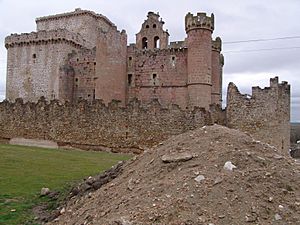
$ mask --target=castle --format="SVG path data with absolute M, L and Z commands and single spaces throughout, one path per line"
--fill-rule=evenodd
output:
M 140 30 L 136 35 L 136 43 L 127 46 L 127 36 L 124 30 L 120 32 L 112 22 L 102 15 L 86 10 L 77 9 L 72 12 L 38 18 L 36 19 L 37 31 L 27 34 L 13 34 L 5 38 L 5 46 L 8 51 L 7 82 L 6 97 L 9 101 L 13 101 L 17 98 L 22 98 L 26 101 L 36 101 L 42 96 L 49 100 L 57 99 L 63 102 L 73 102 L 79 99 L 85 99 L 91 101 L 95 99 L 102 99 L 105 104 L 114 100 L 119 100 L 124 106 L 133 99 L 139 99 L 144 105 L 156 98 L 163 106 L 178 105 L 183 109 L 198 106 L 208 109 L 210 104 L 215 103 L 221 105 L 222 97 L 222 75 L 223 57 L 220 53 L 221 49 L 221 39 L 212 40 L 212 33 L 214 29 L 214 15 L 208 16 L 204 13 L 199 13 L 195 15 L 188 13 L 185 18 L 186 39 L 182 41 L 169 43 L 169 32 L 163 29 L 164 23 L 158 14 L 149 12 Z
M 145 147 L 150 147 L 173 135 L 179 134 L 206 125 L 216 123 L 247 132 L 257 139 L 273 145 L 286 154 L 289 148 L 290 136 L 290 85 L 286 82 L 279 83 L 278 77 L 270 78 L 270 87 L 263 88 L 252 87 L 252 96 L 240 93 L 233 83 L 229 84 L 227 94 L 227 105 L 225 110 L 221 110 L 222 96 L 222 69 L 224 61 L 221 51 L 221 38 L 211 39 L 214 28 L 214 15 L 208 16 L 204 13 L 187 14 L 185 18 L 185 28 L 187 35 L 184 41 L 169 43 L 169 33 L 163 29 L 163 22 L 158 14 L 150 12 L 136 36 L 136 43 L 127 46 L 127 36 L 125 31 L 118 31 L 115 25 L 104 16 L 87 10 L 76 9 L 75 11 L 36 19 L 37 31 L 27 34 L 13 34 L 5 38 L 5 45 L 8 51 L 6 101 L 0 103 L 0 142 L 16 137 L 35 138 L 57 141 L 60 146 L 69 145 L 91 149 L 138 152 Z

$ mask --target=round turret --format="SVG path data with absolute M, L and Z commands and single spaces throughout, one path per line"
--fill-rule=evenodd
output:
M 214 17 L 212 13 L 210 18 L 204 13 L 197 13 L 196 17 L 192 13 L 187 13 L 185 20 L 185 28 L 187 35 L 188 59 L 188 80 L 187 84 L 188 88 L 189 103 L 189 107 L 195 107 L 193 106 L 203 107 L 208 109 L 212 99 L 211 95 L 212 87 L 211 77 L 212 73 L 212 40 L 211 36 L 214 28 Z

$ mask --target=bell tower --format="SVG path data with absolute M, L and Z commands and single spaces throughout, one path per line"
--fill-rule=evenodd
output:
M 159 17 L 160 17 L 158 13 L 148 12 L 147 18 L 142 25 L 140 32 L 136 34 L 136 45 L 138 49 L 163 49 L 167 48 L 168 44 L 169 35 L 168 32 L 163 30 L 163 25 L 164 23 L 161 18 L 159 21 Z

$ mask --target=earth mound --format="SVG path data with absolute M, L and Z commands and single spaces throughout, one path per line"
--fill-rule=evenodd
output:
M 276 148 L 255 140 L 250 136 L 239 131 L 220 126 L 213 126 L 205 127 L 173 137 L 166 141 L 125 163 L 122 173 L 117 177 L 96 191 L 77 198 L 71 199 L 56 220 L 48 224 L 81 225 L 143 225 L 147 224 L 178 225 L 206 225 L 277 224 L 300 224 L 300 165 L 293 159 L 280 153 Z

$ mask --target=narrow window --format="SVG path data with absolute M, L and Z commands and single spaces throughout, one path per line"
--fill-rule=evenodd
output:
M 160 40 L 159 42 L 159 38 L 160 37 L 156 36 L 154 38 L 154 48 L 159 48 Z
M 96 65 L 96 62 L 94 62 L 94 65 Z
M 156 84 L 157 78 L 157 74 L 152 74 L 153 85 L 155 86 Z
M 36 59 L 36 54 L 33 54 L 32 57 L 34 59 Z
M 78 82 L 78 78 L 76 78 L 75 81 Z
M 131 86 L 132 84 L 132 74 L 128 74 L 127 80 L 128 86 Z
M 128 66 L 131 67 L 132 65 L 132 59 L 131 55 L 128 59 Z
M 175 65 L 175 58 L 176 60 L 175 56 L 172 56 L 171 61 L 172 66 L 174 67 Z
M 148 47 L 148 41 L 146 37 L 145 36 L 142 40 L 142 47 L 143 49 L 147 49 Z

